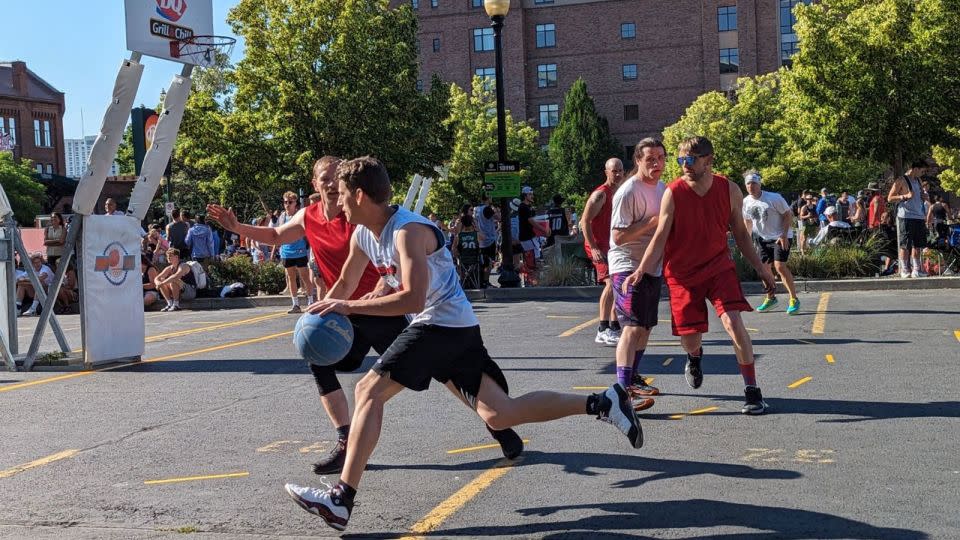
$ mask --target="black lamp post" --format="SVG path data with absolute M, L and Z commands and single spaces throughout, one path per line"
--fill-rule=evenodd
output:
M 510 8 L 510 0 L 484 0 L 484 9 L 491 19 L 494 32 L 495 58 L 496 56 L 495 75 L 497 123 L 498 162 L 505 163 L 507 159 L 505 112 L 501 34 L 504 19 Z M 510 197 L 501 198 L 500 206 L 501 214 L 501 267 L 498 281 L 501 288 L 508 288 L 519 287 L 520 279 L 513 264 Z

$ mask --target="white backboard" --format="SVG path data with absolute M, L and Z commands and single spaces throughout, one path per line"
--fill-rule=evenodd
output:
M 126 32 L 126 42 L 128 50 L 150 56 L 187 64 L 191 64 L 203 66 L 210 65 L 210 61 L 202 54 L 183 55 L 178 58 L 171 54 L 171 41 L 197 35 L 213 35 L 213 17 L 212 0 L 125 0 Z

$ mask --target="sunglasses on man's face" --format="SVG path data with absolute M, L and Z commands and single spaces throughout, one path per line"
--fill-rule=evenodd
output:
M 696 160 L 701 156 L 690 155 L 685 156 L 679 156 L 676 158 L 678 165 L 682 166 L 692 167 Z

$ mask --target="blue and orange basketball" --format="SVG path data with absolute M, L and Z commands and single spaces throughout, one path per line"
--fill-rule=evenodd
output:
M 294 344 L 301 356 L 310 363 L 322 366 L 327 366 L 337 363 L 345 357 L 351 348 L 354 336 L 352 324 L 348 318 L 336 313 L 329 313 L 325 315 L 306 313 L 300 317 L 295 327 L 293 339 Z

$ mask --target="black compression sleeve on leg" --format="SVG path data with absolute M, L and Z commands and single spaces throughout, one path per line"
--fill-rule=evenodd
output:
M 319 392 L 321 396 L 329 394 L 342 388 L 337 378 L 335 369 L 330 366 L 320 366 L 310 363 L 309 365 Z

